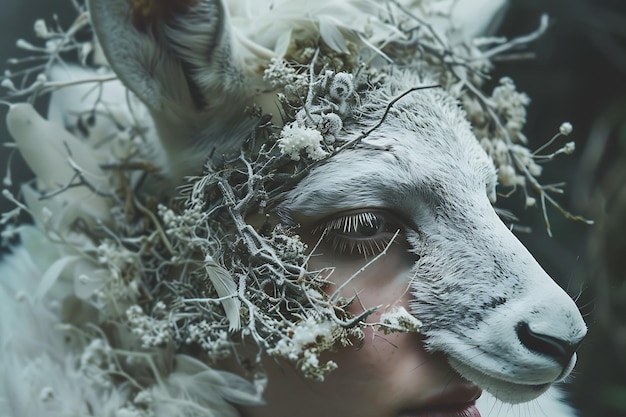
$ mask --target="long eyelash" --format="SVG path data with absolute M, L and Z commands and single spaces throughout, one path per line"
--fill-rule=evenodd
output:
M 365 239 L 350 239 L 330 232 L 350 233 L 357 231 L 359 227 L 364 226 L 375 227 L 378 219 L 377 214 L 370 212 L 359 212 L 332 219 L 316 227 L 313 231 L 314 234 L 322 233 L 327 236 L 333 250 L 340 254 L 346 254 L 351 255 L 357 253 L 365 257 L 374 256 L 382 252 L 389 243 L 391 238 L 390 237 Z
M 389 243 L 391 239 L 388 237 L 376 239 L 356 240 L 350 240 L 340 236 L 334 235 L 329 237 L 332 249 L 340 254 L 345 254 L 352 255 L 356 253 L 366 257 L 374 256 L 382 252 Z
M 359 212 L 332 219 L 321 225 L 316 227 L 312 232 L 317 233 L 322 229 L 328 231 L 340 231 L 344 233 L 356 232 L 360 226 L 367 225 L 374 228 L 377 217 L 374 213 L 368 212 Z

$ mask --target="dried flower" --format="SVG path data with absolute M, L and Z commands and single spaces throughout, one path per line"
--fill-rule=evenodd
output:
M 280 149 L 283 154 L 288 155 L 291 159 L 296 161 L 300 159 L 301 151 L 306 151 L 308 157 L 314 160 L 320 160 L 330 154 L 321 147 L 323 137 L 319 130 L 298 126 L 295 122 L 287 125 L 282 129 L 278 143 Z
M 45 22 L 43 19 L 39 19 L 35 21 L 34 25 L 34 29 L 36 36 L 40 38 L 45 39 L 49 37 L 49 33 Z
M 563 122 L 560 127 L 559 130 L 562 135 L 567 136 L 571 134 L 573 130 L 573 127 L 571 123 L 567 122 Z
M 396 332 L 418 332 L 422 325 L 421 321 L 408 312 L 403 306 L 397 306 L 383 313 L 380 318 L 380 325 L 385 333 Z

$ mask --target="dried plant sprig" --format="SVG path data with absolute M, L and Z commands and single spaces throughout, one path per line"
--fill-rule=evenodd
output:
M 54 65 L 66 65 L 66 59 L 77 60 L 86 66 L 88 57 L 93 56 L 98 47 L 90 30 L 89 16 L 85 6 L 75 3 L 78 16 L 66 30 L 57 22 L 54 28 L 48 27 L 44 20 L 40 19 L 35 22 L 34 29 L 36 36 L 46 42 L 42 48 L 20 38 L 16 44 L 18 48 L 34 54 L 20 59 L 12 59 L 7 62 L 19 69 L 5 71 L 2 81 L 2 85 L 9 93 L 2 97 L 8 100 L 12 99 L 25 98 L 32 100 L 38 96 L 78 83 L 105 82 L 115 78 L 108 75 L 89 80 L 74 80 L 63 82 L 50 81 L 47 76 Z M 78 35 L 88 36 L 88 40 L 78 40 Z M 34 67 L 30 62 L 42 62 Z
M 475 135 L 481 140 L 486 150 L 492 157 L 499 172 L 499 184 L 513 187 L 513 191 L 520 188 L 526 197 L 526 206 L 533 206 L 537 199 L 530 194 L 538 195 L 548 234 L 552 235 L 546 204 L 547 202 L 567 218 L 591 224 L 590 220 L 575 215 L 564 209 L 549 193 L 561 193 L 560 188 L 542 185 L 537 178 L 541 172 L 541 168 L 536 162 L 543 160 L 549 160 L 560 154 L 568 154 L 574 151 L 572 142 L 552 154 L 539 156 L 536 150 L 534 155 L 524 146 L 527 141 L 522 132 L 525 121 L 525 108 L 529 102 L 525 95 L 517 92 L 512 80 L 505 78 L 501 81 L 501 85 L 495 89 L 492 97 L 488 97 L 480 90 L 490 68 L 490 61 L 539 39 L 547 29 L 549 20 L 547 15 L 542 15 L 537 29 L 529 34 L 508 40 L 504 38 L 490 38 L 488 42 L 476 41 L 472 44 L 465 44 L 453 47 L 446 42 L 431 25 L 396 1 L 392 1 L 398 12 L 393 15 L 400 20 L 398 24 L 400 30 L 405 30 L 405 39 L 411 39 L 411 45 L 419 55 L 419 59 L 429 62 L 429 71 L 439 72 L 441 86 L 460 99 L 472 124 Z M 390 57 L 398 58 L 393 49 L 407 46 L 404 42 L 398 41 L 380 49 Z M 500 141 L 503 145 L 503 150 L 507 153 L 504 161 L 496 155 Z M 412 59 L 403 48 L 401 59 Z M 569 134 L 572 125 L 565 124 L 562 129 Z M 520 152 L 526 155 L 532 154 L 532 158 L 520 158 Z M 488 49 L 480 49 L 495 44 Z

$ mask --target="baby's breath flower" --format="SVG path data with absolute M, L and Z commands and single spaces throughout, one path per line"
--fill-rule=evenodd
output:
M 300 160 L 300 155 L 302 151 L 306 151 L 308 157 L 314 160 L 319 160 L 329 155 L 328 152 L 322 149 L 321 144 L 323 140 L 323 136 L 318 130 L 304 127 L 300 127 L 295 123 L 291 123 L 282 129 L 278 145 L 282 153 L 287 155 L 293 160 Z
M 499 183 L 505 186 L 512 186 L 516 184 L 516 172 L 512 165 L 500 165 L 498 172 L 498 179 Z
M 342 330 L 335 324 L 326 320 L 321 320 L 313 316 L 309 316 L 286 330 L 289 337 L 283 338 L 267 353 L 274 355 L 284 357 L 296 362 L 300 370 L 307 376 L 315 379 L 322 380 L 325 374 L 331 370 L 336 368 L 336 364 L 330 361 L 320 365 L 319 354 L 326 349 L 334 345 L 338 335 Z
M 532 176 L 536 177 L 540 176 L 543 170 L 542 166 L 539 165 L 533 161 L 531 161 L 527 166 L 528 170 Z
M 47 52 L 52 54 L 59 50 L 63 43 L 63 39 L 51 39 L 46 42 L 45 47 L 45 48 Z
M 3 79 L 0 85 L 1 86 L 4 88 L 11 90 L 15 90 L 16 88 L 12 80 L 8 78 L 4 78 L 6 79 Z
M 35 21 L 34 26 L 34 31 L 37 37 L 44 39 L 46 39 L 49 35 L 49 34 L 46 23 L 43 19 L 39 19 Z
M 170 324 L 167 319 L 160 320 L 147 316 L 138 305 L 133 305 L 126 310 L 126 314 L 131 328 L 132 333 L 139 337 L 144 348 L 165 346 L 169 341 L 170 343 L 172 337 Z
M 297 77 L 295 69 L 287 65 L 285 60 L 278 58 L 273 58 L 270 63 L 266 68 L 264 74 L 264 80 L 270 84 L 273 88 L 285 86 L 294 82 Z
M 571 142 L 566 143 L 563 148 L 563 152 L 568 155 L 573 153 L 575 150 L 575 144 L 573 141 L 569 141 Z
M 39 396 L 39 400 L 42 402 L 46 402 L 51 401 L 54 397 L 54 390 L 50 387 L 48 386 L 43 388 L 40 392 Z
M 113 353 L 109 345 L 102 339 L 97 338 L 90 341 L 88 346 L 84 349 L 80 358 L 79 369 L 89 379 L 103 386 L 111 386 L 110 373 L 115 367 L 112 357 Z
M 572 124 L 568 122 L 563 122 L 565 123 L 562 123 L 559 130 L 562 135 L 567 136 L 571 134 L 573 130 L 573 128 Z
M 149 391 L 145 390 L 144 391 L 140 391 L 135 397 L 133 400 L 134 404 L 145 406 L 149 406 L 153 401 L 152 395 Z
M 526 123 L 526 106 L 530 103 L 530 99 L 526 94 L 518 92 L 512 79 L 505 77 L 500 80 L 500 85 L 494 88 L 491 99 L 496 110 L 504 118 L 506 128 L 511 138 L 520 140 L 524 137 L 518 134 Z

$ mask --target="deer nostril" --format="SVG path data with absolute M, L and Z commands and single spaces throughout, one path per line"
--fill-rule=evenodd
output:
M 548 335 L 537 333 L 531 330 L 527 322 L 520 322 L 516 329 L 517 335 L 522 344 L 532 351 L 549 356 L 565 367 L 567 366 L 572 357 L 582 340 L 575 343 L 571 343 L 555 337 Z

